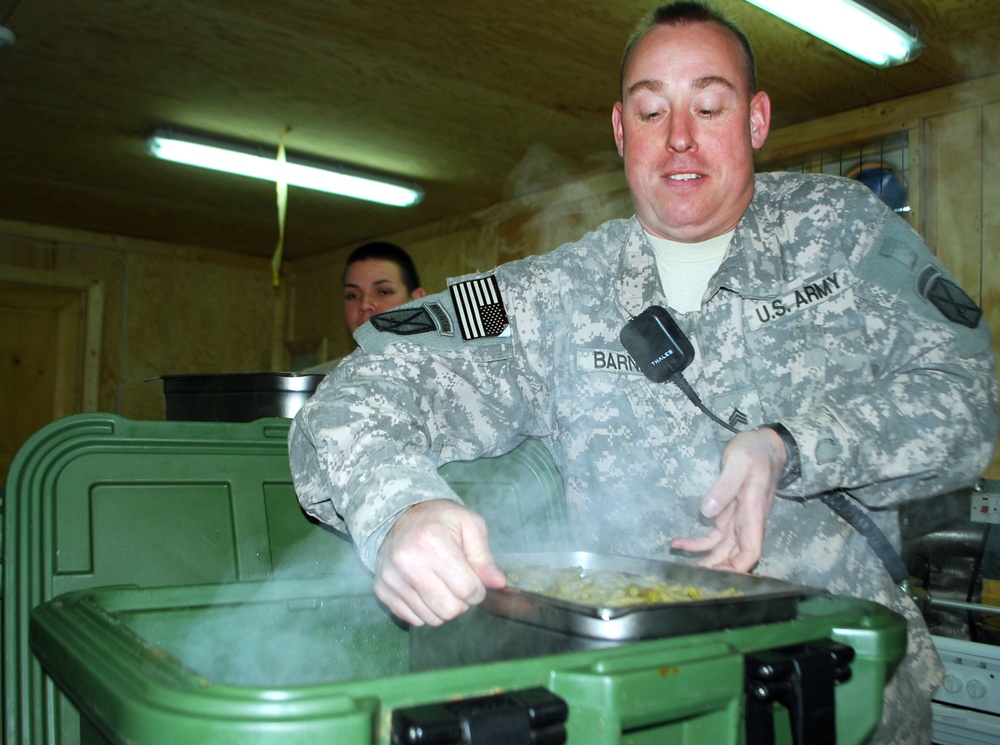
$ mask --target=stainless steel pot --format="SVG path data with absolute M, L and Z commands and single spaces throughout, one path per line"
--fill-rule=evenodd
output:
M 267 417 L 291 418 L 312 395 L 324 376 L 317 374 L 304 374 L 276 372 L 242 372 L 236 373 L 180 375 L 160 375 L 148 380 L 162 380 L 165 403 L 165 420 L 233 422 L 246 422 Z

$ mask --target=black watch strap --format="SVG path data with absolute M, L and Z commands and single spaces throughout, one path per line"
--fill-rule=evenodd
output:
M 755 429 L 770 429 L 777 433 L 783 442 L 786 452 L 786 463 L 778 483 L 778 488 L 783 489 L 799 478 L 801 474 L 801 461 L 798 446 L 794 438 L 785 426 L 780 423 L 768 423 L 759 426 Z

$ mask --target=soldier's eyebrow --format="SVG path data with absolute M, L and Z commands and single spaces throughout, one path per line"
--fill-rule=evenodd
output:
M 636 82 L 627 89 L 627 93 L 629 96 L 639 90 L 648 90 L 654 92 L 658 92 L 663 89 L 663 85 L 661 81 L 648 79 Z
M 715 86 L 721 86 L 732 90 L 736 90 L 735 85 L 725 77 L 716 75 L 697 77 L 692 83 L 692 87 L 701 90 Z
M 717 75 L 711 75 L 695 78 L 691 83 L 691 88 L 698 90 L 702 90 L 716 86 L 720 86 L 735 91 L 736 87 L 732 82 L 723 76 Z M 644 79 L 634 83 L 628 88 L 626 92 L 628 96 L 640 90 L 647 90 L 651 92 L 658 93 L 663 90 L 664 86 L 662 81 L 650 79 Z
M 369 284 L 372 286 L 377 286 L 387 284 L 393 284 L 393 280 L 389 278 L 384 278 L 373 281 Z M 352 288 L 361 289 L 361 285 L 356 283 L 346 282 L 343 285 L 344 288 Z

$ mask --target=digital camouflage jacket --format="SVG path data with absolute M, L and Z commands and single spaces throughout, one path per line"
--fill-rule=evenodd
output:
M 814 175 L 759 174 L 753 199 L 697 312 L 673 315 L 694 346 L 694 360 L 682 374 L 707 408 L 740 429 L 781 421 L 800 447 L 801 476 L 780 493 L 769 516 L 763 556 L 754 572 L 881 602 L 905 615 L 910 623 L 909 652 L 886 693 L 887 718 L 878 742 L 919 743 L 930 738 L 930 697 L 942 671 L 919 612 L 894 583 L 865 540 L 816 497 L 841 488 L 899 545 L 898 504 L 969 486 L 987 465 L 997 434 L 997 393 L 989 331 L 977 307 L 906 223 L 886 208 L 865 186 L 843 179 Z M 476 276 L 453 279 L 451 289 L 378 316 L 355 334 L 361 350 L 346 359 L 299 412 L 290 434 L 291 465 L 299 500 L 307 512 L 350 535 L 370 568 L 393 518 L 419 500 L 457 498 L 435 471 L 442 463 L 505 453 L 531 435 L 544 441 L 563 476 L 574 548 L 670 559 L 670 538 L 704 534 L 698 506 L 719 472 L 722 447 L 733 434 L 709 418 L 674 384 L 655 384 L 643 376 L 618 339 L 623 325 L 650 305 L 671 306 L 661 289 L 651 248 L 635 217 L 606 223 L 577 242 Z

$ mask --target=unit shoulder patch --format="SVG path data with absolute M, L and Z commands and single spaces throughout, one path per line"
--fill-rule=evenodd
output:
M 920 293 L 949 321 L 973 329 L 978 326 L 982 313 L 980 309 L 966 291 L 957 284 L 939 273 L 928 281 L 920 282 Z
M 379 354 L 395 343 L 413 343 L 425 349 L 448 353 L 477 349 L 476 354 L 493 359 L 499 359 L 510 354 L 512 350 L 510 325 L 505 322 L 503 331 L 495 336 L 484 336 L 480 338 L 462 339 L 456 331 L 459 322 L 450 293 L 445 291 L 406 304 L 372 317 L 354 333 L 354 338 L 360 347 L 370 354 Z
M 424 306 L 420 306 L 387 311 L 371 317 L 370 322 L 375 329 L 381 332 L 403 335 L 408 335 L 426 333 L 437 329 L 432 316 Z

